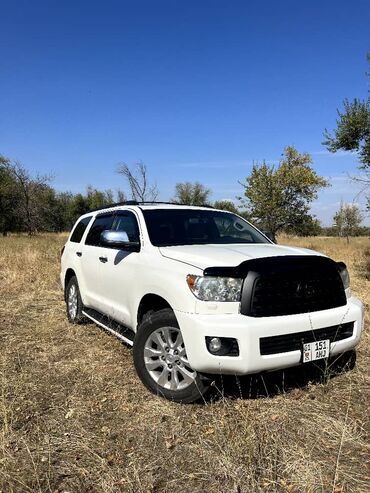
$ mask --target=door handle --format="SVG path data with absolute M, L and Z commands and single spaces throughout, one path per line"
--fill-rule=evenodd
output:
M 77 250 L 76 254 L 79 258 L 80 257 L 82 256 L 82 252 L 78 251 Z
M 104 256 L 100 256 L 99 259 L 102 263 L 106 263 L 108 260 L 108 258 Z

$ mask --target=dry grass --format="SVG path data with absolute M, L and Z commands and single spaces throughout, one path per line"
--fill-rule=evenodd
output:
M 204 405 L 178 405 L 149 394 L 138 380 L 133 367 L 130 350 L 92 324 L 74 327 L 67 323 L 58 278 L 58 252 L 65 238 L 61 235 L 46 235 L 30 239 L 20 236 L 0 239 L 0 317 L 1 367 L 0 420 L 2 428 L 0 439 L 0 492 L 106 493 L 121 492 L 244 492 L 366 492 L 370 490 L 369 471 L 369 400 L 369 332 L 365 333 L 358 351 L 357 368 L 321 382 L 313 371 L 294 370 L 238 380 L 231 378 L 216 382 L 219 398 Z M 281 242 L 315 248 L 347 263 L 351 273 L 353 291 L 369 304 L 370 300 L 369 263 L 369 240 L 355 238 L 348 246 L 344 240 L 322 238 L 304 239 L 281 238 Z

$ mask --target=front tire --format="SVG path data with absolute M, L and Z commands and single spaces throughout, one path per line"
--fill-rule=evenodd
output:
M 163 309 L 144 319 L 138 329 L 134 343 L 133 354 L 135 367 L 139 377 L 147 388 L 152 392 L 175 402 L 189 403 L 199 400 L 207 392 L 209 385 L 209 380 L 191 368 L 188 361 L 181 331 L 173 311 L 169 309 Z
M 67 313 L 68 321 L 73 324 L 82 324 L 85 320 L 82 312 L 83 306 L 77 279 L 74 275 L 69 281 L 66 288 L 65 296 Z

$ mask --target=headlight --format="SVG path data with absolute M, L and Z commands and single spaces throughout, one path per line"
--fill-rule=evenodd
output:
M 240 301 L 243 279 L 232 278 L 228 277 L 220 277 L 188 275 L 186 280 L 189 287 L 193 294 L 199 299 L 205 301 L 232 302 L 236 302 Z
M 349 288 L 350 284 L 350 277 L 347 269 L 345 264 L 342 262 L 337 262 L 338 270 L 342 280 L 344 288 L 345 289 Z

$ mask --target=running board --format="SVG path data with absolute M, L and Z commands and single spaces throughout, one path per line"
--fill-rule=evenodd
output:
M 128 345 L 133 346 L 135 334 L 131 329 L 120 324 L 116 321 L 109 317 L 95 310 L 90 308 L 84 307 L 82 313 L 91 320 L 98 325 L 114 335 Z

